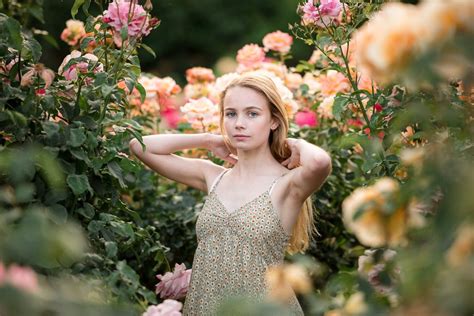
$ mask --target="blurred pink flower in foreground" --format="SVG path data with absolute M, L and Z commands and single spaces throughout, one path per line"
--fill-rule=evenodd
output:
M 303 109 L 305 110 L 300 111 L 295 114 L 295 123 L 301 127 L 307 126 L 310 127 L 314 127 L 318 124 L 317 117 L 315 112 L 308 109 Z
M 135 2 L 131 2 L 124 0 L 115 0 L 110 2 L 108 8 L 103 14 L 103 21 L 113 27 L 119 33 L 123 27 L 127 25 L 128 31 L 128 35 L 133 36 L 137 36 L 141 34 L 146 35 L 150 34 L 149 21 L 147 13 L 142 6 Z
M 290 51 L 292 43 L 293 43 L 293 37 L 288 34 L 278 30 L 276 31 L 268 34 L 264 36 L 263 41 L 263 43 L 265 51 L 271 50 L 286 54 Z
M 181 316 L 182 314 L 180 311 L 182 307 L 182 303 L 174 300 L 168 299 L 162 303 L 158 305 L 148 307 L 145 313 L 142 314 L 142 316 Z
M 23 267 L 13 264 L 7 269 L 5 267 L 1 261 L 0 264 L 0 287 L 4 284 L 9 284 L 19 289 L 29 292 L 35 292 L 39 290 L 37 276 L 35 272 L 31 268 L 27 267 Z
M 187 293 L 191 277 L 192 269 L 185 270 L 187 269 L 184 263 L 180 265 L 176 264 L 173 272 L 166 272 L 165 275 L 158 274 L 157 277 L 160 281 L 156 286 L 156 294 L 160 294 L 160 298 L 164 298 L 179 299 L 185 297 Z

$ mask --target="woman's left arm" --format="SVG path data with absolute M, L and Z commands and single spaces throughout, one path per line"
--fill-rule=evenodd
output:
M 291 151 L 291 156 L 281 164 L 292 170 L 290 172 L 291 176 L 289 190 L 291 195 L 302 202 L 321 186 L 331 172 L 332 169 L 331 158 L 328 153 L 321 148 L 302 139 L 287 138 L 286 142 Z

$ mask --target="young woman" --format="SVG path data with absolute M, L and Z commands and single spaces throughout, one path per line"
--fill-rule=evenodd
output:
M 321 186 L 331 171 L 331 158 L 324 150 L 301 139 L 287 138 L 289 124 L 285 107 L 274 82 L 269 76 L 257 73 L 248 73 L 233 80 L 222 93 L 219 106 L 221 135 L 203 133 L 190 135 L 178 134 L 150 135 L 143 138 L 146 148 L 145 152 L 135 138 L 130 143 L 131 151 L 148 166 L 165 177 L 208 193 L 204 206 L 198 217 L 196 228 L 198 244 L 193 263 L 191 280 L 183 311 L 184 315 L 212 315 L 220 301 L 229 295 L 242 295 L 263 301 L 268 290 L 265 280 L 265 272 L 268 266 L 283 263 L 285 249 L 292 253 L 305 250 L 314 229 L 310 195 Z M 233 164 L 232 168 L 225 168 L 208 160 L 184 158 L 172 153 L 189 148 L 207 148 L 216 156 Z M 304 314 L 294 295 L 288 305 L 295 315 Z

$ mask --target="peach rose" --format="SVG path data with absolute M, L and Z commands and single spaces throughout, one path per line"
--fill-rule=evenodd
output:
M 318 79 L 321 85 L 321 94 L 326 97 L 334 95 L 338 92 L 346 92 L 350 91 L 351 87 L 349 82 L 347 78 L 341 73 L 335 70 L 330 69 L 325 74 L 320 76 Z
M 284 264 L 282 265 L 270 266 L 267 270 L 265 276 L 266 283 L 269 291 L 268 294 L 270 298 L 278 301 L 287 302 L 293 296 L 295 292 L 303 294 L 311 292 L 312 286 L 311 281 L 306 270 L 302 266 L 294 264 Z
M 262 62 L 265 58 L 265 53 L 264 49 L 256 44 L 247 44 L 237 52 L 237 62 L 246 66 L 251 66 L 257 63 Z
M 287 87 L 294 91 L 295 90 L 299 89 L 301 84 L 303 84 L 303 80 L 302 76 L 298 73 L 295 73 L 291 72 L 287 74 L 285 78 L 285 83 Z
M 78 44 L 79 40 L 86 34 L 84 24 L 83 22 L 78 20 L 71 19 L 67 21 L 66 22 L 66 27 L 62 32 L 60 36 L 61 40 L 62 40 L 71 46 Z
M 405 205 L 396 205 L 399 192 L 399 185 L 397 181 L 391 178 L 385 177 L 378 180 L 371 186 L 358 188 L 349 196 L 344 200 L 342 205 L 343 215 L 343 221 L 348 230 L 354 233 L 360 242 L 365 245 L 370 247 L 393 246 L 402 245 L 405 241 L 405 233 L 410 222 L 410 217 L 417 216 L 416 210 Z
M 467 262 L 474 254 L 474 226 L 471 222 L 471 224 L 464 224 L 459 230 L 457 234 L 456 238 L 454 242 L 446 254 L 446 258 L 449 264 L 454 267 L 458 267 Z
M 193 128 L 199 130 L 207 130 L 219 124 L 218 106 L 209 99 L 205 97 L 202 97 L 198 99 L 190 99 L 188 103 L 181 107 L 181 111 L 184 113 L 184 117 L 186 121 L 190 123 Z
M 188 82 L 188 83 L 192 84 L 204 82 L 213 82 L 215 79 L 212 69 L 201 67 L 192 67 L 194 68 L 187 69 L 186 72 L 186 78 Z
M 319 105 L 317 109 L 318 114 L 322 117 L 324 118 L 331 119 L 334 117 L 332 112 L 334 101 L 334 96 L 330 96 L 325 98 L 324 98 L 322 102 Z
M 278 30 L 278 31 L 270 33 L 264 36 L 263 40 L 264 50 L 267 51 L 271 50 L 285 54 L 286 54 L 290 51 L 292 43 L 293 43 L 293 38 L 289 34 L 282 32 Z

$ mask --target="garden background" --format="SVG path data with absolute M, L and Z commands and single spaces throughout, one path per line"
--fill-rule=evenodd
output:
M 313 197 L 317 234 L 305 254 L 287 254 L 287 264 L 267 273 L 268 281 L 278 285 L 290 282 L 307 315 L 472 315 L 474 307 L 469 293 L 474 283 L 473 174 L 473 63 L 474 5 L 464 0 L 399 3 L 344 1 L 248 1 L 243 3 L 148 1 L 0 1 L 0 107 L 0 315 L 65 314 L 112 315 L 167 315 L 183 302 L 196 242 L 194 226 L 205 195 L 155 175 L 128 154 L 129 139 L 153 133 L 180 132 L 218 132 L 217 105 L 220 90 L 238 73 L 261 71 L 273 76 L 286 104 L 291 123 L 290 136 L 299 137 L 324 148 L 332 156 L 333 172 L 325 184 Z M 222 304 L 221 314 L 252 315 L 285 314 L 279 303 L 289 296 L 284 290 L 270 295 L 268 304 L 254 305 L 244 299 Z M 179 153 L 191 157 L 203 157 L 222 163 L 202 148 Z

